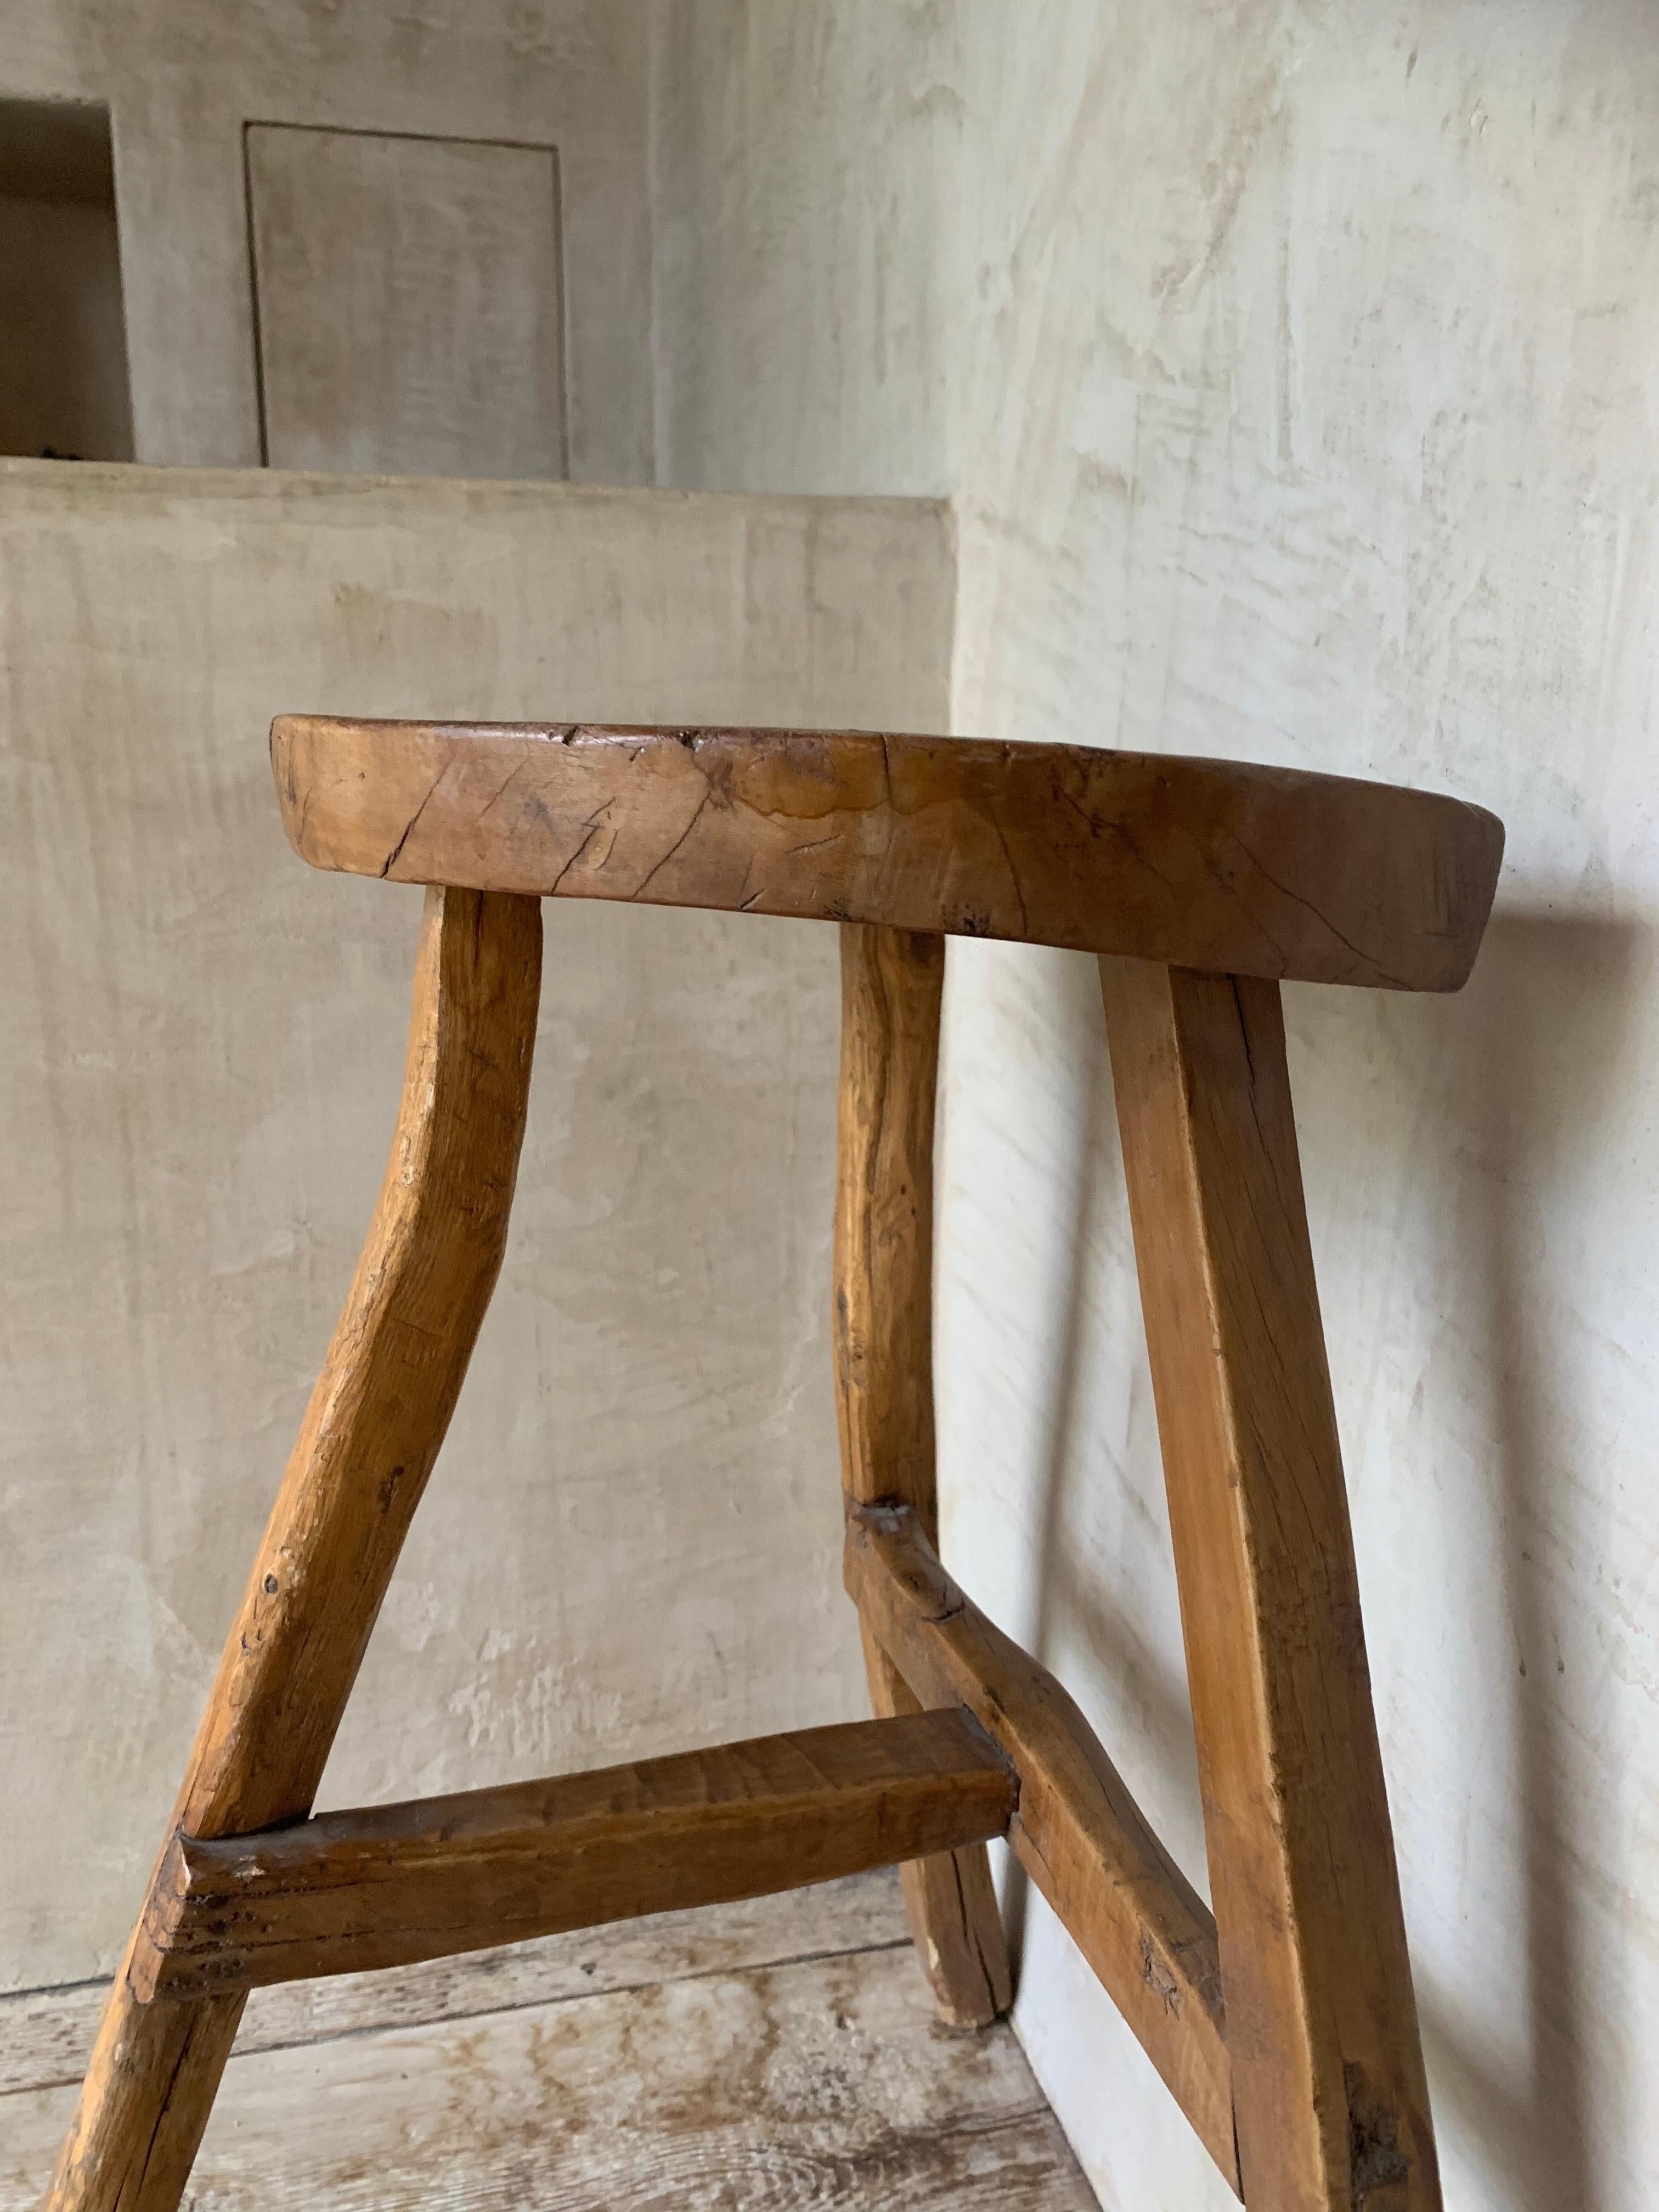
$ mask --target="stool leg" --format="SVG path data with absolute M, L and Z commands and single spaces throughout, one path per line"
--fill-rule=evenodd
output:
M 848 923 L 842 927 L 842 1017 L 835 1253 L 835 1335 L 837 1396 L 844 1491 L 858 1501 L 897 1498 L 914 1508 L 931 1544 L 937 1544 L 932 1347 L 933 1145 L 945 945 L 942 938 Z M 906 1863 L 901 1875 L 914 1936 L 942 2017 L 952 2025 L 984 2027 L 1008 2008 L 1010 1979 L 1006 1946 L 982 1844 Z M 867 1630 L 863 1641 L 873 1710 L 881 1717 L 919 1711 L 918 1702 Z
M 1386 1796 L 1371 1701 L 1350 1525 L 1305 1215 L 1277 985 L 1109 958 L 1100 963 L 1133 1226 L 1164 1464 L 1200 1771 L 1245 2203 L 1286 2212 L 1437 2212 L 1441 2199 Z
M 447 1425 L 501 1263 L 524 1123 L 542 957 L 538 900 L 436 889 L 427 893 L 400 1115 L 375 1215 L 219 1669 L 175 1810 L 174 1826 L 202 1837 L 236 1834 L 307 1813 L 400 1547 Z M 139 2003 L 123 1962 L 47 2200 L 47 2212 L 173 2212 L 186 2182 L 242 2010 L 242 1996 Z

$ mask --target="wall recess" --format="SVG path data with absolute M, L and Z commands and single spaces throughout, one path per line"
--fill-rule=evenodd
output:
M 0 452 L 52 458 L 125 461 L 133 458 L 133 437 L 109 111 L 89 102 L 0 100 Z

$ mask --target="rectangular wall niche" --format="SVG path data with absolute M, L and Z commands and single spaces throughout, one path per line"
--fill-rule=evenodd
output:
M 253 124 L 246 136 L 264 452 L 269 465 L 286 468 L 495 478 L 561 478 L 567 475 L 558 174 L 552 148 Z
M 88 104 L 0 100 L 0 453 L 111 461 L 133 459 L 133 437 L 108 110 Z

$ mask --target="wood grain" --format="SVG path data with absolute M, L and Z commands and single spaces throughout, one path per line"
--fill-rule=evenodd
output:
M 252 1990 L 234 2048 L 232 2066 L 252 2054 L 511 2010 L 803 1958 L 910 1945 L 896 1869 L 884 1868 L 820 1885 L 718 1905 L 666 1913 L 376 1972 L 263 1987 Z M 107 1979 L 0 1995 L 0 2100 L 27 2091 L 76 2087 L 83 2075 L 110 1985 Z
M 848 1510 L 847 1583 L 865 1621 L 923 1703 L 963 1702 L 1014 1765 L 1020 1797 L 1007 1840 L 1115 2002 L 1224 2174 L 1237 2189 L 1230 2063 L 1213 1919 L 1152 1831 L 1087 1723 L 1056 1680 L 986 1619 L 945 1574 L 909 1507 L 851 1503 Z
M 1384 1784 L 1370 1690 L 1351 1530 L 1305 1214 L 1278 991 L 1269 984 L 1107 960 L 1102 975 L 1137 1259 L 1170 1501 L 1234 2073 L 1241 2170 L 1246 2202 L 1296 2212 L 1435 2212 L 1441 2202 Z
M 1480 809 L 1433 794 L 1285 769 L 1088 748 L 854 732 L 378 723 L 285 716 L 272 725 L 272 763 L 289 840 L 312 866 L 403 880 L 830 919 L 1052 945 L 1273 977 L 1435 990 L 1455 989 L 1468 975 L 1491 903 L 1504 841 L 1501 823 Z
M 377 1211 L 224 1654 L 176 1808 L 174 1827 L 204 1838 L 258 1828 L 307 1812 L 403 1539 L 441 1442 L 499 1267 L 523 1128 L 539 987 L 541 922 L 536 901 L 453 890 L 428 892 L 422 929 L 403 1102 Z M 143 2006 L 123 1966 L 116 1980 L 47 2203 L 53 2212 L 173 2212 L 241 2014 L 242 1996 Z
M 1017 1798 L 1012 1771 L 971 1718 L 954 1711 L 818 1729 L 563 1778 L 326 1815 L 250 1836 L 216 1840 L 176 1837 L 153 1893 L 131 1977 L 138 1996 L 167 1997 L 404 1964 L 526 1937 L 799 1887 L 1005 1832 Z
M 930 1542 L 937 1542 L 932 1301 L 934 1126 L 945 949 L 942 937 L 851 924 L 841 930 L 842 1008 L 833 1284 L 836 1400 L 845 1492 L 861 1502 L 895 1498 L 913 1507 Z
M 933 1137 L 945 951 L 943 938 L 848 923 L 840 933 L 842 1004 L 833 1285 L 836 1398 L 844 1492 L 860 1501 L 893 1496 L 910 1504 L 937 1543 L 932 1319 Z M 916 1946 L 942 2017 L 956 2027 L 982 2027 L 1007 2009 L 1012 1993 L 1007 1948 L 984 1846 L 907 1861 L 901 1874 Z M 863 1640 L 872 1707 L 879 1716 L 918 1712 L 919 1702 L 878 1643 L 866 1633 Z
M 789 1963 L 368 2035 L 233 2059 L 197 2166 L 191 2201 L 214 2212 L 1094 2212 L 1094 2200 L 1008 2027 L 969 2038 L 940 2031 L 907 1946 L 844 1957 L 802 1956 Z M 31 2212 L 65 2111 L 64 2092 L 9 2099 L 0 2115 L 0 2212 Z

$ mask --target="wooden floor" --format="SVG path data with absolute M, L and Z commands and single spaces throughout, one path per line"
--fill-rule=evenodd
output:
M 295 2207 L 394 2212 L 420 2205 L 459 2212 L 646 2212 L 646 2208 L 885 2208 L 1092 2212 L 1093 2200 L 1009 2030 L 959 2035 L 939 2027 L 903 1928 L 895 1877 L 886 1873 L 742 1905 L 656 1919 L 392 1972 L 256 1991 L 185 2203 L 205 2212 Z M 48 2173 L 102 1999 L 102 1984 L 0 1997 L 0 2212 L 33 2212 Z

